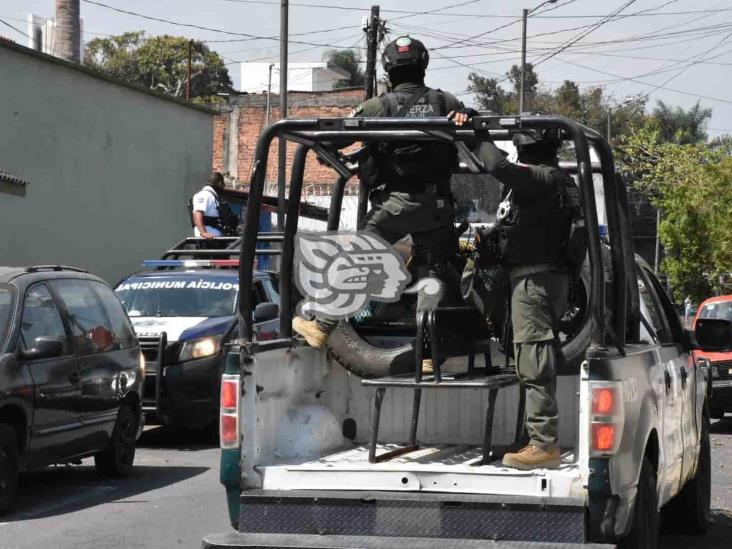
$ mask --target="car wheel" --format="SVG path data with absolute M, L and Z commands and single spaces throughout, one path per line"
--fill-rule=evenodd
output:
M 0 425 L 0 512 L 8 511 L 14 498 L 17 489 L 18 479 L 18 445 L 16 435 L 13 429 L 6 425 Z
M 696 475 L 683 488 L 664 508 L 662 514 L 664 529 L 674 532 L 702 535 L 707 532 L 710 518 L 711 490 L 711 456 L 709 432 L 709 421 L 705 416 L 703 423 Z
M 632 516 L 633 522 L 630 532 L 626 536 L 619 540 L 618 549 L 658 549 L 660 515 L 658 509 L 657 476 L 656 471 L 648 458 L 644 457 L 639 479 L 638 490 Z
M 135 448 L 138 419 L 128 406 L 123 405 L 119 410 L 116 422 L 109 442 L 106 448 L 94 456 L 97 470 L 101 476 L 117 478 L 123 478 L 129 475 L 132 469 L 135 455 Z

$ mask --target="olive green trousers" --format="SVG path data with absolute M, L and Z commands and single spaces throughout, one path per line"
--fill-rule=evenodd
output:
M 556 397 L 556 361 L 555 331 L 561 317 L 568 305 L 568 277 L 566 273 L 553 270 L 512 276 L 511 313 L 514 332 L 514 347 L 517 372 L 520 382 L 526 393 L 526 427 L 532 445 L 545 450 L 552 450 L 558 446 L 558 411 Z

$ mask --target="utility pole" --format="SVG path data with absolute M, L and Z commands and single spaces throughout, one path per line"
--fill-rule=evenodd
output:
M 272 62 L 269 66 L 268 89 L 267 95 L 266 110 L 266 125 L 269 126 L 271 118 L 271 96 L 272 76 L 272 72 L 274 65 Z
M 193 41 L 191 38 L 188 43 L 187 73 L 186 94 L 186 100 L 190 101 L 191 97 L 191 89 L 192 67 L 192 57 Z
M 528 9 L 523 9 L 522 16 L 522 45 L 521 68 L 520 88 L 519 107 L 519 114 L 524 113 L 525 103 L 525 90 L 526 68 L 527 31 L 527 27 Z
M 612 108 L 608 106 L 607 121 L 607 142 L 609 143 L 611 139 L 612 135 L 611 126 L 611 120 Z
M 523 9 L 522 14 L 522 49 L 521 66 L 520 85 L 519 108 L 519 113 L 524 112 L 525 106 L 525 90 L 526 68 L 527 33 L 527 20 L 529 15 L 547 4 L 554 4 L 559 0 L 546 0 L 531 10 Z
M 281 119 L 287 118 L 288 68 L 288 22 L 289 0 L 281 0 L 280 50 L 279 110 Z M 278 204 L 277 227 L 280 232 L 284 231 L 284 221 L 286 205 L 285 199 L 286 181 L 286 140 L 281 137 L 278 140 Z
M 58 54 L 62 59 L 76 63 L 80 62 L 81 45 L 80 0 L 56 0 L 56 13 L 55 17 L 56 35 L 55 41 Z
M 364 87 L 365 89 L 365 99 L 370 99 L 375 95 L 376 81 L 376 58 L 378 41 L 378 37 L 380 26 L 380 6 L 376 5 L 371 7 L 371 12 L 366 29 L 367 37 L 367 56 Z

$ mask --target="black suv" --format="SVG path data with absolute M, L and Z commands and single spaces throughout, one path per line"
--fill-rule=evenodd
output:
M 138 342 L 126 313 L 109 286 L 99 278 L 77 269 L 58 266 L 0 267 L 0 511 L 8 509 L 16 490 L 19 471 L 42 467 L 52 463 L 67 462 L 94 455 L 98 472 L 104 476 L 123 477 L 129 474 L 133 464 L 136 440 L 141 423 L 141 389 L 145 369 Z

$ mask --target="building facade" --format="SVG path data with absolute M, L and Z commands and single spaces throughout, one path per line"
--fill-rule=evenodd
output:
M 176 241 L 192 234 L 186 199 L 203 185 L 211 170 L 213 111 L 111 79 L 95 71 L 6 41 L 0 41 L 0 170 L 0 265 L 65 264 L 87 269 L 112 283 L 140 268 L 140 260 L 158 257 Z

